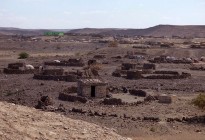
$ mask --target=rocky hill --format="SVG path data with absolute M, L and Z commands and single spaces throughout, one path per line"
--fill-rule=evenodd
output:
M 205 25 L 200 26 L 194 25 L 184 26 L 166 25 L 159 25 L 157 26 L 156 26 L 144 29 L 101 29 L 89 28 L 73 30 L 69 31 L 69 33 L 74 33 L 89 34 L 93 33 L 93 34 L 112 35 L 119 35 L 136 36 L 149 36 L 160 37 L 165 36 L 169 37 L 173 36 L 186 37 L 205 37 Z
M 100 28 L 102 29 L 94 28 L 74 29 L 75 30 L 65 29 L 58 29 L 60 30 L 54 29 L 29 29 L 9 28 L 4 28 L 0 27 L 0 34 L 9 35 L 17 35 L 15 34 L 22 35 L 31 35 L 35 36 L 42 35 L 45 33 L 43 32 L 54 31 L 58 31 L 67 33 L 84 34 L 93 34 L 108 35 L 115 36 L 113 35 L 132 36 L 144 36 L 163 37 L 163 36 L 170 37 L 174 36 L 183 37 L 205 37 L 205 25 L 189 25 L 185 26 L 167 25 L 160 25 L 156 26 L 144 29 L 127 29 L 107 28 Z
M 78 120 L 74 120 L 70 119 L 58 114 L 47 112 L 43 112 L 35 109 L 8 103 L 0 102 L 0 136 L 1 140 L 27 139 L 28 140 L 39 139 L 43 140 L 47 139 L 52 140 L 52 139 L 63 140 L 63 139 L 67 140 L 78 139 L 101 140 L 105 139 L 106 140 L 128 140 L 128 138 L 124 138 L 115 133 L 114 131 L 107 128 L 103 128 L 94 124 L 89 123 Z

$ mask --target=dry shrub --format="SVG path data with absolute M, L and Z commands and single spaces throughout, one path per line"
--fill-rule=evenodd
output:
M 97 70 L 97 71 L 102 69 L 102 65 L 100 64 L 96 64 L 98 63 L 94 64 L 93 64 L 89 66 L 91 70 Z
M 196 98 L 192 100 L 192 104 L 202 109 L 204 109 L 205 107 L 205 94 L 199 94 Z
M 109 47 L 118 47 L 118 42 L 116 41 L 113 41 L 109 42 L 108 48 Z

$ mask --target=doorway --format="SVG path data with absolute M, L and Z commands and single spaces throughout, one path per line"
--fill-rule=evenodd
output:
M 91 97 L 95 97 L 95 89 L 96 87 L 95 86 L 91 86 Z

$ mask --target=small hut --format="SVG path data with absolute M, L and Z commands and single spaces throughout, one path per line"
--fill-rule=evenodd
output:
M 107 83 L 102 80 L 98 79 L 79 79 L 78 82 L 78 96 L 89 97 L 104 98 L 106 97 L 107 93 Z

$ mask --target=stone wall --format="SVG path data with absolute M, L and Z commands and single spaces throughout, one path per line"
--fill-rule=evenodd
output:
M 91 97 L 91 86 L 93 85 L 81 85 L 79 82 L 78 85 L 78 95 L 80 96 L 87 97 Z M 106 97 L 107 93 L 107 86 L 103 85 L 97 85 L 95 86 L 94 84 L 95 88 L 95 97 L 98 98 L 102 98 Z
M 142 75 L 140 71 L 127 71 L 127 79 L 132 79 L 130 80 L 134 79 L 138 79 L 142 78 Z
M 43 70 L 42 74 L 45 75 L 63 75 L 64 73 L 64 69 L 46 69 L 44 70 Z
M 83 67 L 85 65 L 83 61 L 80 59 L 81 60 L 75 59 L 70 59 L 67 61 L 63 61 L 59 63 L 57 62 L 47 62 L 43 63 L 46 65 L 53 66 L 70 66 L 79 67 Z
M 36 71 L 34 70 L 26 70 L 14 69 L 4 68 L 3 72 L 6 74 L 32 74 Z
M 123 63 L 121 69 L 123 70 L 127 70 L 136 69 L 137 65 L 138 64 L 130 63 Z
M 19 68 L 24 66 L 24 63 L 11 63 L 9 64 L 8 65 L 8 69 L 19 69 Z
M 145 70 L 150 69 L 156 70 L 154 69 L 156 69 L 156 65 L 154 64 L 150 64 L 148 63 L 146 64 L 147 63 L 143 64 L 143 69 L 147 69 Z
M 73 82 L 77 82 L 77 76 L 75 75 L 48 75 L 34 74 L 34 78 L 33 76 L 34 79 L 43 80 L 49 80 L 62 81 Z
M 66 101 L 74 102 L 78 101 L 84 103 L 88 102 L 86 101 L 88 100 L 84 97 L 72 95 L 67 94 L 63 93 L 60 93 L 58 98 L 61 100 Z

